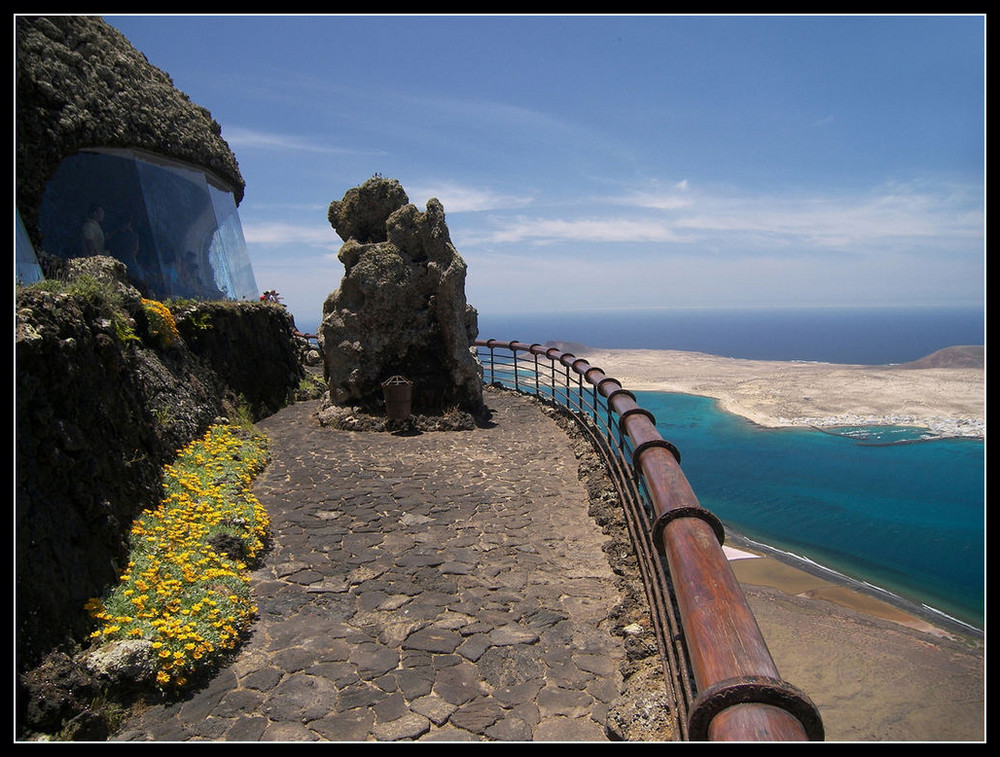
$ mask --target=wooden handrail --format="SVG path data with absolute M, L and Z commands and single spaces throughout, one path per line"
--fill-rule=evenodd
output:
M 722 549 L 724 530 L 719 518 L 701 506 L 680 466 L 680 453 L 657 432 L 654 419 L 617 380 L 573 354 L 536 344 L 477 339 L 475 346 L 490 349 L 490 374 L 494 377 L 493 353 L 497 348 L 512 352 L 517 369 L 523 370 L 526 365 L 517 363 L 516 354 L 522 352 L 546 359 L 577 375 L 605 399 L 608 408 L 617 416 L 619 429 L 631 441 L 633 470 L 643 477 L 653 513 L 652 538 L 667 564 L 679 612 L 697 695 L 688 715 L 688 736 L 691 740 L 756 741 L 823 740 L 824 727 L 817 708 L 805 694 L 781 678 L 745 596 Z

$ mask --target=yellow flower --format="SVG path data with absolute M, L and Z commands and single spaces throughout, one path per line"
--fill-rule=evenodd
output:
M 258 610 L 240 590 L 220 588 L 234 579 L 244 588 L 250 579 L 246 563 L 233 561 L 209 548 L 204 540 L 211 527 L 222 522 L 235 523 L 252 559 L 263 549 L 269 523 L 266 511 L 249 491 L 254 476 L 267 462 L 263 437 L 226 426 L 213 426 L 203 438 L 178 451 L 176 463 L 164 467 L 163 496 L 159 507 L 140 516 L 134 522 L 131 537 L 138 550 L 105 603 L 92 598 L 85 607 L 104 627 L 94 632 L 93 638 L 149 637 L 159 658 L 158 684 L 182 686 L 187 678 L 167 672 L 213 661 L 220 652 L 234 647 Z M 218 602 L 205 594 L 210 594 L 232 605 L 225 615 L 219 611 Z M 149 623 L 135 626 L 133 615 Z

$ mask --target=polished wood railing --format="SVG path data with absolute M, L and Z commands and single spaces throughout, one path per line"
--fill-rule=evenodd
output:
M 700 505 L 681 468 L 679 451 L 658 433 L 653 416 L 637 404 L 635 396 L 601 369 L 555 347 L 490 339 L 475 342 L 485 382 L 537 396 L 570 412 L 604 458 L 621 497 L 658 632 L 667 677 L 677 701 L 680 737 L 687 740 L 734 741 L 823 740 L 824 729 L 818 710 L 805 694 L 781 678 L 752 612 L 723 551 L 724 527 L 717 517 Z

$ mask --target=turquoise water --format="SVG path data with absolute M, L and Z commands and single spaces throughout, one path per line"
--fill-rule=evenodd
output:
M 770 546 L 792 553 L 982 629 L 984 621 L 984 574 L 985 458 L 983 440 L 957 439 L 885 444 L 920 437 L 919 429 L 851 429 L 848 437 L 807 429 L 766 429 L 717 409 L 714 400 L 694 396 L 654 392 L 636 392 L 637 402 L 655 416 L 660 434 L 680 448 L 683 469 L 702 505 L 715 513 L 733 530 Z

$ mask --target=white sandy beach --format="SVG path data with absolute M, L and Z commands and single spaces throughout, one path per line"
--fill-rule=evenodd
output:
M 609 350 L 575 346 L 573 353 L 620 381 L 627 390 L 674 392 L 717 398 L 722 409 L 767 427 L 802 426 L 898 425 L 923 427 L 943 436 L 983 437 L 985 420 L 985 366 L 965 367 L 971 361 L 954 361 L 955 351 L 983 348 L 952 348 L 935 354 L 938 358 L 895 366 L 871 366 L 734 359 L 693 352 L 662 350 Z

